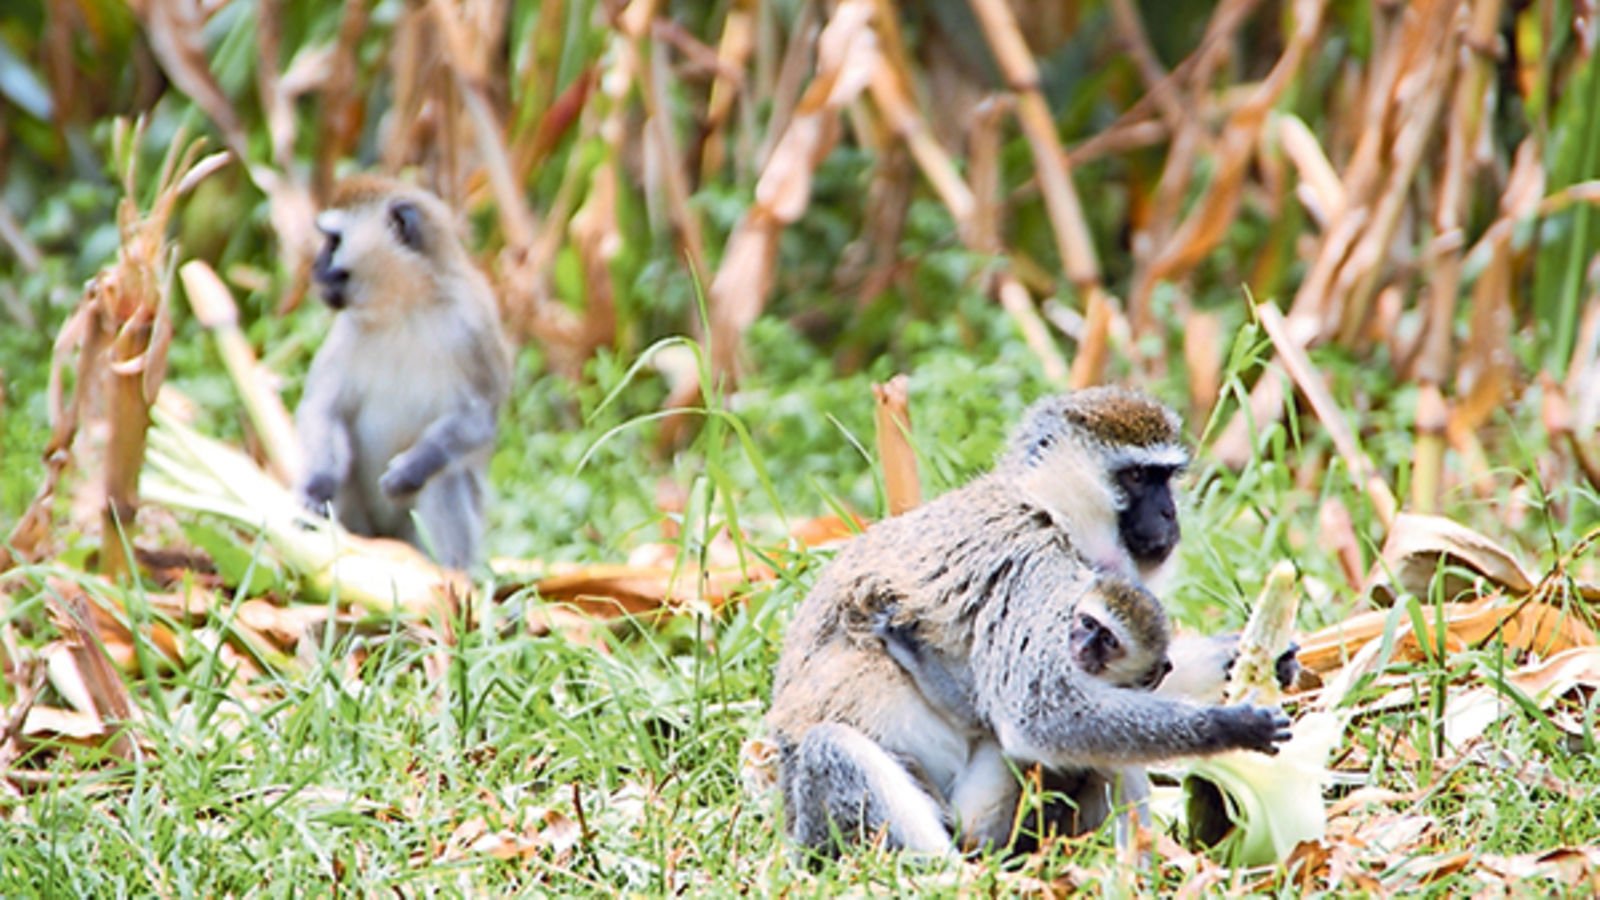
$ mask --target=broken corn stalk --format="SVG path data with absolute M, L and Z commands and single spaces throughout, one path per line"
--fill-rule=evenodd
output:
M 1286 651 L 1292 641 L 1298 602 L 1294 567 L 1289 562 L 1280 562 L 1268 575 L 1263 591 L 1240 638 L 1237 657 L 1231 670 L 1224 694 L 1225 702 L 1231 704 L 1251 702 L 1261 705 L 1273 705 L 1281 702 L 1282 694 L 1276 671 L 1278 658 Z
M 346 531 L 336 523 L 307 511 L 289 491 L 241 452 L 196 432 L 156 405 L 140 493 L 147 499 L 165 506 L 218 516 L 248 530 L 259 530 L 280 562 L 299 576 L 303 587 L 312 598 L 351 604 L 373 612 L 423 614 L 448 610 L 453 599 L 465 599 L 470 584 L 464 575 L 436 565 L 412 547 L 398 541 L 357 536 Z

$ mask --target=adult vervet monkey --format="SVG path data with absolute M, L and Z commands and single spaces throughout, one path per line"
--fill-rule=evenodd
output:
M 443 565 L 462 569 L 477 560 L 482 539 L 487 486 L 486 469 L 496 435 L 498 415 L 509 389 L 512 362 L 491 288 L 462 245 L 451 213 L 437 197 L 422 189 L 379 177 L 356 177 L 343 181 L 316 222 L 326 241 L 313 266 L 313 277 L 327 303 L 338 312 L 327 338 L 315 356 L 296 415 L 307 470 L 299 491 L 310 508 L 331 513 L 346 527 L 359 534 L 400 538 L 430 553 Z
M 996 469 L 965 486 L 898 517 L 879 523 L 843 547 L 797 611 L 780 658 L 768 722 L 776 740 L 790 834 L 802 844 L 825 851 L 836 847 L 835 834 L 849 840 L 882 833 L 890 845 L 932 852 L 952 850 L 949 816 L 953 802 L 973 792 L 972 778 L 993 777 L 992 748 L 1016 764 L 1040 763 L 1052 772 L 1100 776 L 1159 760 L 1239 748 L 1271 752 L 1288 736 L 1288 721 L 1278 711 L 1248 706 L 1202 706 L 1106 683 L 1080 668 L 1068 638 L 1072 621 L 1105 575 L 1138 583 L 1157 573 L 1180 538 L 1170 480 L 1189 463 L 1175 413 L 1145 396 L 1112 388 L 1098 388 L 1046 399 L 1029 409 Z M 964 688 L 978 729 L 966 728 L 924 695 L 912 673 L 889 653 L 883 635 L 885 613 L 894 627 Z

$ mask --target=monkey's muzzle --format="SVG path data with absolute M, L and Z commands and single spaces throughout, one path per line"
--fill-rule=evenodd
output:
M 348 270 L 334 265 L 333 256 L 338 244 L 338 237 L 331 234 L 313 263 L 312 275 L 326 303 L 336 310 L 343 310 L 348 303 L 347 290 L 350 274 Z
M 1164 562 L 1176 547 L 1181 535 L 1174 508 L 1169 501 L 1165 503 L 1137 503 L 1121 511 L 1118 518 L 1119 532 L 1130 555 L 1141 565 L 1156 565 Z

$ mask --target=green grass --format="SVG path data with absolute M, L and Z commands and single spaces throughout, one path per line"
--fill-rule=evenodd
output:
M 597 647 L 522 629 L 526 594 L 455 625 L 460 641 L 440 650 L 398 633 L 328 633 L 245 690 L 233 684 L 228 655 L 204 651 L 201 630 L 173 624 L 188 641 L 184 666 L 129 676 L 139 713 L 139 759 L 119 762 L 96 749 L 44 743 L 15 764 L 52 784 L 1 800 L 0 895 L 171 895 L 373 893 L 831 893 L 843 890 L 910 895 L 1015 889 L 1018 864 L 993 860 L 961 874 L 871 850 L 816 868 L 802 864 L 782 839 L 777 809 L 740 786 L 739 745 L 759 729 L 785 624 L 827 555 L 784 546 L 785 526 L 843 504 L 876 516 L 880 488 L 859 446 L 871 446 L 870 381 L 890 373 L 887 360 L 841 379 L 812 348 L 769 320 L 755 329 L 752 350 L 766 361 L 739 395 L 721 400 L 692 447 L 668 458 L 655 455 L 650 421 L 662 389 L 645 375 L 629 381 L 629 361 L 600 357 L 583 386 L 535 376 L 537 360 L 527 353 L 493 470 L 499 496 L 491 542 L 494 552 L 589 561 L 620 560 L 633 545 L 658 538 L 657 479 L 675 479 L 692 499 L 678 546 L 689 561 L 736 519 L 743 552 L 774 564 L 781 576 L 717 615 L 684 615 L 662 626 L 599 629 Z M 1270 565 L 1286 557 L 1330 590 L 1300 614 L 1305 629 L 1340 620 L 1354 606 L 1317 534 L 1317 506 L 1330 496 L 1346 502 L 1362 535 L 1377 533 L 1370 509 L 1336 464 L 1309 491 L 1296 476 L 1305 459 L 1328 455 L 1321 433 L 1291 419 L 1260 434 L 1256 459 L 1237 474 L 1201 463 L 1187 481 L 1180 573 L 1169 594 L 1176 618 L 1192 627 L 1237 628 Z M 1418 795 L 1411 810 L 1438 823 L 1431 850 L 1510 854 L 1600 841 L 1600 818 L 1586 788 L 1563 792 L 1540 784 L 1599 785 L 1592 733 L 1575 748 L 1540 716 L 1515 709 L 1493 733 L 1499 752 L 1549 773 L 1548 783 L 1493 764 L 1463 762 L 1431 738 L 1428 711 L 1399 710 L 1357 722 L 1344 749 L 1367 759 L 1366 783 Z M 973 313 L 992 332 L 976 353 L 940 348 L 947 334 L 906 334 L 918 442 L 930 495 L 959 483 L 986 466 L 1022 405 L 1046 389 L 998 312 Z M 1451 512 L 1544 565 L 1595 523 L 1596 498 L 1572 485 L 1546 486 L 1558 516 L 1530 515 L 1526 532 L 1508 533 L 1492 502 L 1454 498 Z M 1068 877 L 1110 890 L 1175 890 L 1185 873 L 1158 860 L 1120 869 L 1107 834 L 1019 866 L 1038 877 Z M 9 624 L 27 646 L 53 636 L 43 607 L 54 565 L 12 573 Z M 1365 417 L 1367 445 L 1393 481 L 1403 469 L 1410 441 L 1392 438 L 1401 413 L 1377 408 Z M 1500 659 L 1494 647 L 1411 667 L 1414 679 L 1443 693 L 1452 678 Z M 527 856 L 504 860 L 465 847 L 473 837 L 503 830 L 531 836 Z M 1361 368 L 1332 357 L 1319 360 L 1340 391 L 1364 391 Z M 1469 869 L 1427 885 L 1438 895 L 1479 888 Z M 217 376 L 185 364 L 175 380 L 218 394 Z M 545 814 L 581 833 L 541 848 Z M 1396 754 L 1396 732 L 1427 751 L 1421 760 Z M 26 470 L 6 474 L 8 496 L 25 492 Z M 122 597 L 135 619 L 143 615 L 137 590 Z M 227 616 L 204 626 L 226 634 Z

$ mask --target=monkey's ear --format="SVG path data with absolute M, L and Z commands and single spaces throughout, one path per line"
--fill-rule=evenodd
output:
M 423 243 L 421 213 L 414 203 L 407 201 L 396 201 L 389 206 L 389 222 L 398 240 L 405 246 L 415 251 L 421 251 Z
M 315 228 L 325 236 L 336 237 L 344 230 L 345 218 L 344 211 L 337 209 L 326 209 L 317 214 L 315 218 Z

